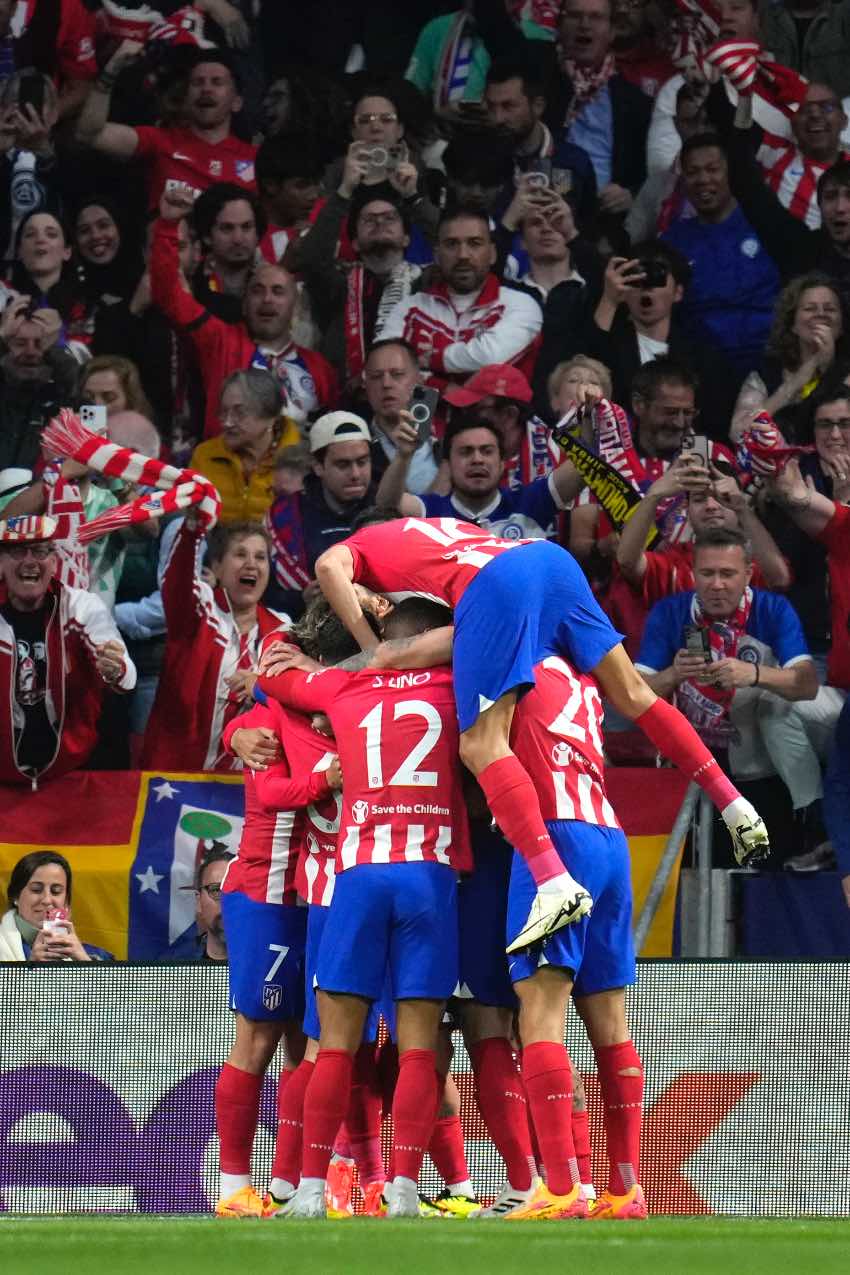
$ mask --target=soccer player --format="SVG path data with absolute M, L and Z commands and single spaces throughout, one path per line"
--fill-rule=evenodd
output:
M 458 759 L 458 735 L 450 669 L 433 667 L 408 673 L 326 670 L 308 676 L 297 671 L 258 681 L 262 691 L 301 711 L 328 713 L 345 777 L 334 894 L 318 962 L 320 1049 L 305 1098 L 303 1167 L 300 1186 L 284 1213 L 296 1217 L 325 1217 L 325 1181 L 334 1139 L 348 1108 L 353 1063 L 370 1005 L 381 996 L 388 967 L 397 1016 L 399 1071 L 393 1104 L 395 1177 L 388 1191 L 390 1216 L 417 1216 L 419 1207 L 417 1179 L 430 1140 L 443 1077 L 436 1070 L 436 1042 L 443 1008 L 457 981 L 457 871 L 469 871 L 471 859 Z M 384 630 L 390 637 L 404 622 L 404 612 L 422 604 L 413 598 L 388 616 Z
M 611 705 L 639 726 L 661 752 L 704 789 L 719 808 L 733 840 L 738 861 L 744 864 L 768 853 L 767 829 L 754 809 L 732 785 L 686 720 L 672 705 L 656 697 L 637 672 L 572 556 L 558 546 L 544 541 L 506 541 L 456 519 L 393 519 L 377 514 L 378 520 L 324 553 L 316 562 L 316 577 L 327 599 L 365 651 L 374 648 L 377 640 L 365 621 L 354 583 L 358 582 L 389 597 L 414 590 L 439 599 L 454 607 L 453 664 L 462 760 L 477 778 L 498 825 L 526 863 L 535 884 L 527 918 L 517 931 L 509 950 L 524 948 L 589 913 L 592 896 L 568 872 L 546 829 L 534 785 L 509 743 L 517 698 L 535 683 L 534 667 L 548 656 L 565 656 L 578 673 L 591 673 Z M 414 640 L 426 665 L 445 658 L 446 633 L 432 633 Z M 386 649 L 377 653 L 377 661 L 412 666 L 410 648 L 399 653 Z
M 549 656 L 534 668 L 535 687 L 518 703 L 510 741 L 536 785 L 545 825 L 559 853 L 592 889 L 595 901 L 592 915 L 511 957 L 510 968 L 518 998 L 523 1080 L 547 1178 L 520 1206 L 504 1214 L 507 1220 L 584 1217 L 645 1218 L 646 1206 L 639 1182 L 640 1136 L 644 1073 L 626 1021 L 624 989 L 635 978 L 629 848 L 605 793 L 602 742 L 602 707 L 596 683 L 559 656 Z M 573 1071 L 562 1033 L 571 992 L 595 1053 L 603 1102 L 610 1170 L 608 1186 L 590 1213 L 580 1178 L 572 1131 Z M 511 940 L 522 925 L 535 886 L 524 860 L 514 856 L 508 903 L 508 936 Z

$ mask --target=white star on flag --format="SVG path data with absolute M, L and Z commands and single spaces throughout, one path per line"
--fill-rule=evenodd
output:
M 152 866 L 149 866 L 144 873 L 135 873 L 136 877 L 140 884 L 140 894 L 149 891 L 159 894 L 159 882 L 163 879 L 163 875 L 154 873 Z
M 153 786 L 152 790 L 156 795 L 157 805 L 162 800 L 166 798 L 170 799 L 177 795 L 179 790 L 170 784 L 167 780 L 163 780 L 160 784 Z

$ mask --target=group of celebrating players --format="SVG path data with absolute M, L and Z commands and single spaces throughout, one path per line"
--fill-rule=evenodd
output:
M 251 711 L 229 723 L 224 743 L 245 762 L 245 824 L 238 856 L 228 869 L 222 894 L 237 1036 L 215 1088 L 221 1174 L 218 1215 L 315 1218 L 348 1213 L 349 1164 L 357 1163 L 366 1214 L 408 1217 L 426 1212 L 505 1219 L 643 1218 L 647 1210 L 639 1176 L 643 1072 L 626 1020 L 624 990 L 635 977 L 628 847 L 605 793 L 601 697 L 640 726 L 656 748 L 709 794 L 729 828 L 739 862 L 751 862 L 768 851 L 765 827 L 676 708 L 656 697 L 634 668 L 571 555 L 547 541 L 507 541 L 454 519 L 401 518 L 377 510 L 316 563 L 322 595 L 292 633 L 267 639 Z M 447 1004 L 470 1053 L 480 1113 L 505 1164 L 506 1186 L 487 1208 L 474 1199 L 453 1104 Z M 563 1035 L 570 997 L 586 1029 L 598 1067 L 609 1163 L 608 1187 L 596 1198 L 590 1182 L 587 1124 Z M 278 1130 L 270 1187 L 262 1199 L 251 1183 L 250 1164 L 264 1074 L 283 1035 L 288 1059 L 278 1089 Z M 426 1150 L 447 1181 L 444 1196 L 423 1207 L 417 1180 Z M 394 1131 L 390 1165 L 380 1158 L 382 1098 L 390 1093 Z M 377 1051 L 379 1014 L 386 1020 L 394 1046 Z

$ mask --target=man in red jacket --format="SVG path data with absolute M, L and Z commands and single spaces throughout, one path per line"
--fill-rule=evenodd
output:
M 151 296 L 174 326 L 186 332 L 196 348 L 207 399 L 205 438 L 220 432 L 217 415 L 220 385 L 224 378 L 236 370 L 254 366 L 271 371 L 280 381 L 287 416 L 301 424 L 334 406 L 338 393 L 337 377 L 332 367 L 322 355 L 292 342 L 291 325 L 296 298 L 296 284 L 292 275 L 280 266 L 262 263 L 252 272 L 243 297 L 243 323 L 228 324 L 213 316 L 181 284 L 178 255 L 178 224 L 191 211 L 193 200 L 190 187 L 178 185 L 164 192 L 160 201 L 160 218 L 155 224 L 150 260 Z
M 64 586 L 54 578 L 59 560 L 53 542 L 57 529 L 57 520 L 44 516 L 23 516 L 0 522 L 0 704 L 7 706 L 0 711 L 0 783 L 26 783 L 60 775 L 84 764 L 95 747 L 104 688 L 127 691 L 135 686 L 136 672 L 112 619 L 100 599 L 83 590 Z

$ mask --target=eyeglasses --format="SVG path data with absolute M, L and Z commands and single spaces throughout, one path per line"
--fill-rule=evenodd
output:
M 355 116 L 355 123 L 359 126 L 363 126 L 378 122 L 387 125 L 392 124 L 397 122 L 398 118 L 395 113 L 371 113 Z
M 827 117 L 830 117 L 841 109 L 840 104 L 833 100 L 826 100 L 824 101 L 814 101 L 801 104 L 798 109 L 798 115 L 802 116 L 816 114 L 821 114 Z
M 222 891 L 222 887 L 221 883 L 212 883 L 201 886 L 195 893 L 206 893 L 208 897 L 214 900 L 219 898 Z
M 29 555 L 38 560 L 45 560 L 51 553 L 56 552 L 51 544 L 43 543 L 24 543 L 1 546 L 14 560 L 23 560 Z
M 845 432 L 850 431 L 850 418 L 842 418 L 838 420 L 815 420 L 814 425 L 814 429 L 826 432 L 830 432 L 835 429 Z
M 383 225 L 392 225 L 398 223 L 401 219 L 399 213 L 395 211 L 388 211 L 381 213 L 371 213 L 360 216 L 360 224 L 369 228 L 376 229 Z

